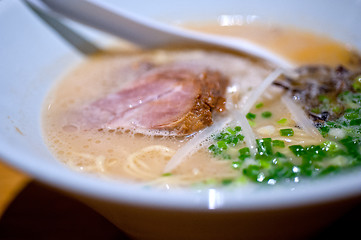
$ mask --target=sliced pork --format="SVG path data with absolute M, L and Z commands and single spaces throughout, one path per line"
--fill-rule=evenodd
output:
M 126 129 L 136 130 L 139 132 L 151 130 L 159 130 L 158 132 L 166 132 L 179 135 L 185 135 L 190 134 L 208 126 L 213 123 L 212 116 L 215 111 L 220 112 L 225 111 L 225 90 L 228 84 L 229 80 L 219 72 L 205 69 L 206 68 L 191 66 L 169 65 L 151 69 L 142 75 L 131 85 L 115 93 L 110 94 L 94 102 L 85 108 L 82 112 L 82 118 L 86 120 L 89 125 L 101 129 L 117 129 L 121 130 Z

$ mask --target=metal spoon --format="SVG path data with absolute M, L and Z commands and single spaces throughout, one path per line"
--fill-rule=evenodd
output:
M 180 28 L 155 21 L 126 11 L 103 1 L 97 0 L 26 0 L 44 9 L 53 11 L 71 19 L 125 39 L 130 41 L 145 48 L 160 47 L 160 46 L 182 44 L 204 44 L 234 50 L 268 61 L 282 68 L 292 68 L 295 66 L 290 61 L 275 53 L 263 47 L 241 38 L 234 38 L 201 33 Z

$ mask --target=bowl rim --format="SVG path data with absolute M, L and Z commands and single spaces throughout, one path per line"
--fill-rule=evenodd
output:
M 342 174 L 299 184 L 286 187 L 282 187 L 263 188 L 259 191 L 255 188 L 229 189 L 187 189 L 167 191 L 162 191 L 154 189 L 146 188 L 141 184 L 130 184 L 127 182 L 104 179 L 99 179 L 98 177 L 72 171 L 60 163 L 38 166 L 33 165 L 34 156 L 29 156 L 12 145 L 6 142 L 5 138 L 0 137 L 0 158 L 6 163 L 44 183 L 73 194 L 77 194 L 96 199 L 122 204 L 165 209 L 180 210 L 197 210 L 242 211 L 272 209 L 279 209 L 289 207 L 295 207 L 332 201 L 343 199 L 361 194 L 361 172 L 353 171 L 346 174 Z M 61 170 L 57 169 L 60 165 Z
M 44 183 L 56 188 L 73 194 L 104 201 L 128 205 L 156 208 L 162 209 L 202 211 L 207 210 L 230 211 L 245 211 L 256 210 L 279 209 L 324 203 L 355 197 L 361 193 L 361 171 L 355 171 L 301 183 L 281 186 L 263 186 L 235 188 L 223 188 L 175 189 L 168 191 L 144 187 L 144 184 L 140 184 L 108 179 L 102 179 L 96 176 L 76 172 L 65 167 L 64 164 L 51 164 L 51 166 L 36 166 L 31 163 L 32 158 L 26 155 L 12 146 L 7 146 L 0 151 L 0 157 L 6 163 Z M 59 172 L 58 165 L 63 165 L 63 169 Z M 0 145 L 5 146 L 3 141 L 0 140 Z

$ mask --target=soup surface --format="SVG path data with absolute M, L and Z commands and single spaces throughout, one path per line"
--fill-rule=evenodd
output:
M 330 90 L 324 94 L 316 93 L 324 98 L 312 103 L 306 101 L 311 91 L 307 79 L 334 75 L 339 76 L 342 71 L 334 68 L 341 64 L 351 69 L 357 68 L 357 56 L 345 46 L 321 36 L 282 28 L 247 25 L 243 26 L 214 26 L 192 27 L 202 31 L 245 37 L 271 48 L 300 64 L 323 64 L 331 67 L 315 65 L 316 70 L 308 67 L 288 72 L 274 71 L 275 66 L 237 54 L 213 49 L 193 48 L 167 48 L 148 51 L 123 51 L 121 47 L 95 54 L 71 72 L 55 86 L 46 100 L 43 115 L 44 136 L 49 147 L 56 157 L 74 170 L 106 177 L 139 182 L 169 188 L 175 186 L 189 186 L 195 184 L 215 185 L 242 184 L 249 182 L 265 182 L 269 184 L 285 181 L 297 182 L 304 177 L 325 174 L 339 168 L 356 165 L 353 157 L 346 151 L 350 145 L 336 143 L 336 139 L 346 139 L 347 131 L 339 127 L 335 130 L 328 125 L 332 119 L 336 125 L 346 110 L 338 95 L 332 98 L 326 94 L 336 92 Z M 193 129 L 194 124 L 186 124 L 199 111 L 193 109 L 182 123 L 181 128 L 170 129 L 174 124 L 169 124 L 165 127 L 156 127 L 146 123 L 141 125 L 138 116 L 150 120 L 154 111 L 142 106 L 147 102 L 154 102 L 176 89 L 186 89 L 188 78 L 196 79 L 200 68 L 203 80 L 215 76 L 218 82 L 227 81 L 227 86 L 217 101 L 224 100 L 221 108 L 201 101 L 209 111 L 204 114 L 209 121 Z M 158 76 L 165 76 L 167 71 L 181 75 L 175 87 L 171 86 L 156 99 L 146 100 L 150 90 L 136 98 L 136 105 L 123 101 L 124 94 L 142 89 L 138 84 L 148 86 L 149 81 L 156 85 Z M 162 105 L 178 114 L 185 108 L 184 98 L 182 94 L 178 100 Z M 324 153 L 317 164 L 304 164 L 315 147 Z M 130 112 L 139 114 L 125 124 L 123 120 Z M 345 78 L 353 79 L 359 76 L 345 69 Z M 294 86 L 295 79 L 306 79 L 304 85 Z M 123 115 L 117 113 L 122 104 L 126 104 Z M 187 76 L 182 76 L 182 69 L 191 69 Z M 190 131 L 181 131 L 185 125 L 192 125 Z M 336 155 L 328 150 L 336 148 L 340 151 Z M 357 111 L 350 121 L 358 118 Z M 321 119 L 328 112 L 327 119 Z M 337 105 L 332 105 L 332 101 L 337 101 Z M 338 113 L 336 107 L 343 108 Z M 323 93 L 321 87 L 316 88 Z M 350 89 L 344 88 L 343 93 Z

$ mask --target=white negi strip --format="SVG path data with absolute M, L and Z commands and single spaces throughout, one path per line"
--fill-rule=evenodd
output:
M 266 77 L 266 79 L 258 86 L 252 91 L 249 97 L 245 103 L 240 105 L 240 110 L 243 114 L 247 114 L 256 102 L 268 87 L 283 73 L 282 69 L 280 69 L 278 68 Z
M 294 102 L 294 100 L 289 97 L 285 95 L 281 97 L 281 100 L 291 114 L 293 119 L 297 124 L 299 126 L 308 134 L 321 141 L 323 139 L 321 135 L 317 129 L 306 115 L 304 111 L 298 104 Z
M 243 136 L 244 134 L 244 140 L 247 146 L 250 150 L 251 155 L 255 156 L 257 152 L 256 143 L 256 138 L 250 125 L 246 117 L 245 116 L 264 92 L 283 72 L 281 69 L 277 69 L 270 74 L 269 74 L 265 80 L 251 92 L 251 93 L 244 105 L 240 104 L 240 112 L 239 110 L 237 117 L 236 115 L 237 122 L 241 125 Z
M 183 162 L 186 158 L 196 152 L 203 146 L 205 142 L 208 142 L 211 138 L 211 136 L 218 133 L 222 131 L 227 124 L 233 120 L 230 118 L 226 118 L 216 122 L 211 126 L 205 129 L 201 132 L 197 134 L 194 138 L 190 140 L 176 152 L 167 164 L 164 169 L 164 173 L 166 173 L 170 172 Z

